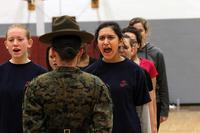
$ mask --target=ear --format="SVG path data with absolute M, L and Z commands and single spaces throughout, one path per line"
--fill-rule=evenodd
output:
M 81 57 L 84 52 L 84 48 L 80 48 L 77 55 L 80 57 Z
M 7 49 L 8 49 L 7 42 L 5 39 L 4 44 L 6 48 Z
M 84 49 L 82 48 L 80 48 L 76 56 L 77 60 L 77 65 L 81 60 L 81 56 L 83 55 Z
M 28 42 L 28 48 L 31 48 L 33 44 L 33 40 L 31 39 L 29 39 Z

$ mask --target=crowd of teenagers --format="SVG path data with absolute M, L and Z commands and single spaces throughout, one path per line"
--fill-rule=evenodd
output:
M 52 22 L 52 31 L 40 36 L 39 39 L 44 45 L 48 45 L 46 52 L 46 64 L 47 68 L 40 66 L 29 59 L 30 49 L 33 43 L 30 32 L 24 25 L 18 24 L 12 24 L 6 32 L 4 44 L 9 53 L 11 58 L 0 65 L 0 133 L 158 133 L 160 124 L 167 120 L 169 111 L 169 101 L 167 81 L 164 56 L 162 50 L 147 41 L 149 29 L 147 20 L 138 17 L 130 20 L 126 27 L 121 28 L 118 23 L 111 21 L 99 24 L 94 34 L 81 30 L 74 16 L 64 16 L 53 17 Z M 100 55 L 98 59 L 89 56 L 87 50 L 87 45 L 92 45 L 99 50 Z

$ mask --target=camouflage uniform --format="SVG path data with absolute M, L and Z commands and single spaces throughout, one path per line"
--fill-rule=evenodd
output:
M 23 123 L 24 133 L 112 133 L 112 104 L 108 89 L 102 81 L 97 77 L 84 72 L 77 68 L 72 68 L 62 67 L 58 69 L 39 76 L 39 77 L 35 79 L 30 82 L 26 89 L 25 97 L 23 107 Z

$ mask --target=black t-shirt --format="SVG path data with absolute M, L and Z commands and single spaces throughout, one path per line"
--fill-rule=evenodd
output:
M 41 74 L 46 72 L 47 70 L 42 67 L 31 62 L 24 64 L 13 64 L 8 61 L 1 65 L 0 66 L 0 133 L 22 133 L 22 104 L 23 100 L 24 88 L 25 84 L 31 80 L 35 77 Z
M 139 106 L 144 104 L 150 101 L 149 93 L 146 86 L 146 81 L 144 73 L 140 67 L 138 65 L 127 59 L 124 60 L 124 61 L 116 63 L 107 63 L 101 60 L 98 61 L 93 64 L 87 68 L 86 67 L 85 71 L 93 74 L 96 75 L 102 79 L 106 84 L 109 87 L 111 95 L 113 102 L 113 133 L 139 133 L 141 132 L 141 128 L 139 119 L 136 110 L 136 106 Z

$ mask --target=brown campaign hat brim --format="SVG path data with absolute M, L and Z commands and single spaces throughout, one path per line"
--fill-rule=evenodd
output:
M 67 30 L 65 29 L 66 30 L 61 30 L 48 33 L 45 34 L 39 37 L 39 40 L 44 43 L 47 44 L 51 44 L 53 39 L 60 36 L 70 35 L 74 35 L 77 36 L 81 38 L 81 42 L 84 43 L 86 43 L 92 41 L 94 37 L 91 33 L 83 31 L 80 31 L 72 29 Z

